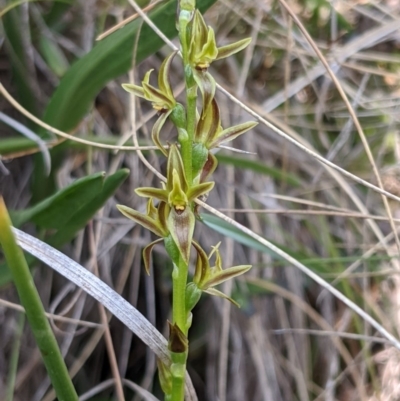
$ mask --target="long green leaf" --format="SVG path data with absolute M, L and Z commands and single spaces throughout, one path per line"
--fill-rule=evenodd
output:
M 137 49 L 136 58 L 137 64 L 155 52 L 163 45 L 163 41 L 153 31 L 147 24 L 143 23 L 138 19 L 96 44 L 92 50 L 73 65 L 64 76 L 49 103 L 44 116 L 46 122 L 62 130 L 70 130 L 76 126 L 89 109 L 95 97 L 108 82 L 127 72 L 131 68 L 134 44 L 135 38 L 141 26 L 139 43 Z M 150 13 L 150 18 L 168 38 L 172 38 L 177 35 L 175 24 L 176 10 L 177 6 L 176 1 L 168 1 Z M 199 0 L 196 5 L 203 12 L 217 0 Z
M 71 216 L 71 219 L 66 226 L 50 238 L 48 242 L 54 246 L 58 247 L 72 239 L 78 231 L 84 227 L 87 223 L 95 214 L 98 210 L 102 208 L 108 199 L 110 198 L 129 175 L 129 169 L 121 169 L 112 175 L 106 178 L 100 192 L 89 202 L 88 202 Z
M 260 243 L 231 224 L 216 216 L 206 213 L 200 213 L 200 220 L 207 226 L 211 228 L 215 231 L 225 236 L 229 237 L 242 244 L 261 252 L 269 254 L 274 260 L 284 260 L 283 258 Z M 300 252 L 295 252 L 287 247 L 273 243 L 285 252 L 299 260 L 310 256 Z M 327 272 L 327 268 L 322 265 L 315 265 L 315 270 Z
M 78 397 L 71 380 L 56 339 L 46 316 L 45 311 L 28 266 L 21 249 L 17 244 L 13 234 L 11 224 L 3 198 L 0 197 L 0 244 L 7 262 L 22 305 L 24 308 L 34 337 L 42 356 L 42 358 L 59 400 L 64 400 L 77 401 Z
M 52 196 L 46 199 L 33 207 L 20 212 L 16 212 L 12 213 L 12 219 L 15 226 L 20 226 L 26 222 L 31 221 L 43 228 L 52 229 L 62 229 L 73 217 L 77 212 L 87 204 L 91 203 L 94 198 L 97 197 L 102 189 L 105 173 L 101 172 L 77 180 L 67 187 L 62 189 Z

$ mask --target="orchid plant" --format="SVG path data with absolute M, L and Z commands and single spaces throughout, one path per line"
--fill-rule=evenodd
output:
M 173 286 L 172 303 L 172 321 L 170 325 L 169 348 L 171 359 L 171 365 L 167 366 L 160 361 L 158 365 L 161 385 L 165 395 L 165 401 L 183 401 L 184 397 L 186 362 L 188 354 L 188 332 L 192 322 L 192 311 L 198 302 L 203 292 L 234 301 L 215 287 L 227 280 L 245 273 L 251 266 L 245 265 L 223 268 L 218 243 L 208 256 L 205 250 L 193 238 L 197 211 L 195 204 L 197 198 L 207 194 L 214 188 L 214 182 L 208 180 L 218 165 L 212 150 L 253 128 L 258 123 L 248 122 L 224 129 L 221 125 L 220 112 L 215 96 L 216 83 L 209 71 L 211 63 L 231 55 L 243 49 L 250 43 L 251 39 L 245 39 L 225 46 L 217 47 L 213 28 L 206 25 L 202 15 L 195 7 L 195 0 L 180 0 L 177 16 L 177 25 L 180 39 L 186 90 L 186 106 L 176 102 L 171 86 L 169 76 L 172 61 L 178 52 L 171 53 L 163 62 L 158 73 L 158 87 L 150 85 L 151 70 L 146 73 L 141 85 L 123 84 L 124 89 L 152 103 L 152 107 L 159 112 L 159 116 L 152 129 L 152 140 L 167 159 L 167 168 L 166 181 L 161 188 L 144 187 L 136 189 L 137 195 L 148 198 L 146 213 L 141 213 L 126 206 L 117 205 L 122 214 L 154 233 L 159 238 L 146 246 L 143 251 L 144 266 L 149 275 L 152 248 L 162 241 L 173 264 L 172 279 Z M 168 118 L 177 129 L 177 142 L 172 144 L 164 144 L 162 140 L 162 129 Z M 193 277 L 190 282 L 189 275 L 192 251 L 196 254 Z M 211 266 L 210 260 L 215 256 L 215 265 Z M 197 99 L 199 91 L 202 99 Z M 201 107 L 200 114 L 197 106 Z

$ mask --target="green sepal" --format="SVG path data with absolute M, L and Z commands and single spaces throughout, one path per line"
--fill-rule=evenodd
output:
M 117 205 L 118 210 L 124 215 L 152 232 L 158 236 L 163 237 L 168 234 L 164 229 L 159 222 L 152 218 L 135 210 L 123 205 Z
M 211 63 L 215 60 L 218 54 L 218 50 L 216 44 L 214 30 L 209 26 L 208 30 L 206 43 L 203 46 L 199 54 L 195 54 L 195 59 L 194 61 L 197 67 L 202 68 L 208 68 Z
M 223 143 L 227 142 L 232 140 L 253 128 L 259 124 L 256 122 L 246 122 L 226 129 L 219 133 L 210 144 L 209 148 L 213 148 L 217 147 Z
M 208 280 L 206 280 L 204 284 L 203 284 L 205 288 L 213 287 L 218 285 L 232 278 L 236 277 L 245 273 L 251 268 L 251 265 L 238 265 L 240 266 L 236 266 L 219 271 L 221 272 L 215 273 L 211 272 L 211 278 L 210 276 Z
M 208 150 L 204 144 L 200 143 L 195 143 L 193 144 L 192 153 L 192 175 L 194 179 L 195 180 L 202 170 L 208 158 Z
M 218 48 L 218 54 L 215 60 L 219 60 L 230 56 L 242 50 L 248 46 L 251 42 L 252 38 L 246 38 L 233 43 Z
M 131 93 L 132 93 L 136 96 L 143 98 L 145 98 L 145 94 L 143 89 L 141 86 L 133 85 L 135 84 L 131 84 L 127 83 L 129 84 L 122 84 L 123 89 L 128 92 Z
M 184 170 L 183 162 L 179 151 L 176 145 L 174 144 L 170 146 L 169 151 L 167 169 L 167 190 L 171 192 L 173 188 L 174 172 L 175 169 L 177 173 L 179 178 L 180 187 L 182 191 L 186 193 L 188 186 Z
M 168 397 L 172 392 L 172 375 L 169 367 L 162 362 L 161 359 L 157 358 L 158 375 L 159 379 L 160 385 L 164 394 Z
M 182 189 L 178 172 L 174 169 L 173 171 L 172 180 L 172 188 L 168 195 L 168 203 L 178 210 L 184 210 L 188 203 L 188 198 L 186 194 Z
M 151 257 L 151 255 L 152 251 L 155 245 L 160 242 L 163 241 L 163 238 L 160 238 L 156 240 L 147 245 L 143 250 L 143 259 L 145 268 L 147 275 L 151 276 L 150 275 Z
M 142 197 L 159 199 L 159 200 L 164 202 L 168 202 L 168 191 L 164 189 L 161 189 L 149 187 L 141 187 L 143 188 L 139 188 L 135 189 L 136 194 Z
M 187 284 L 186 289 L 186 293 L 185 302 L 187 315 L 189 318 L 189 315 L 200 299 L 201 297 L 202 291 L 197 286 L 194 282 L 192 282 Z
M 172 237 L 178 248 L 183 260 L 187 265 L 189 262 L 190 252 L 190 248 L 193 236 L 194 229 L 195 225 L 195 217 L 191 209 L 187 207 L 183 210 L 177 210 L 172 206 L 167 221 L 167 226 L 170 233 Z
M 214 186 L 215 182 L 205 182 L 200 184 L 192 186 L 188 191 L 187 194 L 188 201 L 190 202 L 194 200 L 200 196 L 207 193 L 211 191 Z

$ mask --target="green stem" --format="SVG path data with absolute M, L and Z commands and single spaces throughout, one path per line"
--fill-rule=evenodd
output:
M 14 391 L 17 372 L 19 356 L 20 354 L 21 339 L 25 322 L 25 314 L 21 313 L 18 320 L 17 327 L 12 347 L 7 383 L 6 388 L 6 401 L 14 401 Z
M 186 288 L 188 272 L 188 267 L 182 258 L 180 256 L 178 265 L 174 264 L 174 268 L 172 276 L 173 280 L 173 323 L 177 324 L 186 337 L 188 332 L 187 324 L 186 301 Z M 174 401 L 183 401 L 184 399 L 185 378 L 186 366 L 187 352 L 179 353 L 171 352 L 172 366 L 171 364 L 172 384 L 172 391 L 169 400 Z
M 171 367 L 172 381 L 172 391 L 170 399 L 172 401 L 184 401 L 185 383 L 186 361 L 187 357 L 187 353 L 171 353 L 172 363 Z
M 181 257 L 179 257 L 179 264 L 178 266 L 174 264 L 174 268 L 172 277 L 173 279 L 173 323 L 176 323 L 184 334 L 187 335 L 187 331 L 186 300 L 186 289 L 188 270 L 187 266 Z
M 43 360 L 57 396 L 60 401 L 77 401 L 78 397 L 73 385 L 56 340 L 46 316 L 45 311 L 36 288 L 28 266 L 22 251 L 17 244 L 11 229 L 11 223 L 3 198 L 0 197 L 0 244 L 3 250 L 7 264 L 11 272 L 21 303 L 25 310 L 29 323 L 37 344 L 42 355 Z

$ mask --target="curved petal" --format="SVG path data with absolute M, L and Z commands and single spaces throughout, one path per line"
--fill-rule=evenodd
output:
M 161 130 L 172 110 L 170 110 L 167 112 L 162 113 L 155 123 L 152 130 L 152 134 L 151 134 L 153 142 L 165 156 L 168 156 L 168 151 L 164 147 L 161 142 L 159 137 Z
M 211 74 L 206 71 L 201 71 L 194 69 L 193 72 L 193 76 L 196 82 L 199 87 L 202 94 L 203 100 L 203 107 L 204 113 L 207 113 L 208 108 L 211 104 L 211 102 L 215 95 L 216 85 L 215 81 Z
M 231 298 L 222 292 L 214 288 L 210 288 L 206 290 L 203 291 L 211 295 L 217 296 L 221 298 L 226 299 L 232 303 L 239 308 L 240 308 L 240 305 L 235 301 Z
M 152 251 L 155 245 L 160 242 L 163 241 L 163 238 L 160 238 L 156 240 L 147 245 L 143 250 L 143 259 L 145 267 L 146 273 L 150 276 L 151 256 Z
M 221 124 L 220 113 L 217 103 L 214 98 L 211 101 L 211 105 L 207 109 L 207 110 L 203 108 L 201 115 L 196 127 L 195 141 L 206 145 L 212 142 L 217 135 Z
M 196 262 L 195 273 L 193 278 L 193 282 L 200 287 L 202 283 L 206 280 L 210 272 L 210 268 L 209 261 L 207 255 L 203 249 L 197 242 L 193 240 L 192 243 L 195 248 L 197 252 L 197 257 Z
M 170 67 L 173 59 L 177 53 L 177 51 L 175 51 L 169 55 L 163 62 L 160 68 L 158 76 L 158 85 L 160 90 L 170 98 L 174 98 L 170 83 L 169 76 Z
M 214 154 L 210 152 L 208 154 L 208 158 L 203 168 L 201 175 L 200 182 L 203 182 L 207 180 L 213 173 L 218 165 L 218 161 Z

